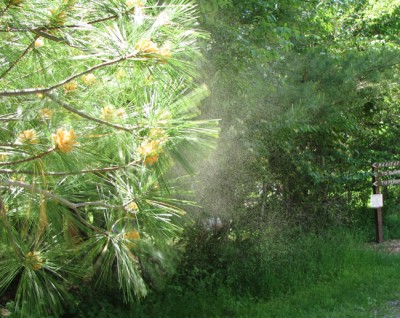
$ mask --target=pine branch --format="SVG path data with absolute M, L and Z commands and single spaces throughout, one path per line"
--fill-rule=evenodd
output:
M 116 129 L 131 132 L 133 131 L 138 128 L 136 126 L 130 127 L 126 127 L 108 122 L 88 115 L 82 112 L 75 109 L 64 102 L 60 100 L 55 96 L 52 94 L 48 94 L 47 92 L 46 96 L 47 96 L 52 100 L 61 106 L 65 109 L 81 117 L 100 124 L 104 125 L 109 126 Z
M 57 26 L 43 26 L 35 28 L 16 28 L 8 27 L 5 29 L 0 29 L 0 33 L 3 32 L 35 32 L 33 33 L 40 31 L 51 31 L 65 29 L 71 29 L 78 28 L 87 27 L 87 25 L 91 25 L 111 20 L 116 19 L 120 16 L 118 15 L 111 15 L 109 16 L 90 21 L 86 22 L 83 24 L 76 24 Z M 134 9 L 133 7 L 132 9 L 125 11 L 126 14 L 130 14 L 133 13 Z M 4 12 L 6 12 L 5 11 L 1 12 L 0 13 L 0 14 Z
M 15 66 L 19 61 L 21 61 L 24 56 L 34 47 L 35 43 L 36 39 L 37 41 L 38 36 L 36 36 L 33 41 L 24 51 L 8 68 L 0 75 L 0 79 L 2 78 L 10 72 Z
M 20 119 L 18 118 L 18 114 L 16 113 L 10 113 L 8 114 L 4 114 L 0 115 L 0 121 L 8 122 L 9 121 L 19 121 Z
M 39 154 L 32 157 L 27 158 L 15 161 L 4 162 L 0 162 L 0 166 L 14 165 L 31 161 L 41 158 L 53 152 L 56 148 L 53 147 L 44 152 Z
M 18 181 L 4 180 L 0 180 L 0 186 L 11 187 L 17 187 L 22 188 L 31 192 L 43 195 L 44 196 L 49 199 L 53 200 L 62 204 L 73 210 L 76 210 L 76 205 L 73 203 L 57 195 L 46 190 L 41 189 L 34 185 L 29 184 Z
M 5 91 L 0 91 L 0 96 L 8 97 L 13 96 L 18 96 L 36 94 L 45 94 L 50 92 L 55 89 L 64 85 L 69 82 L 86 74 L 92 73 L 94 71 L 101 68 L 119 63 L 126 60 L 144 61 L 148 58 L 140 58 L 136 57 L 137 53 L 135 53 L 124 56 L 113 60 L 98 64 L 88 69 L 77 74 L 71 76 L 65 79 L 58 83 L 47 88 L 31 88 L 19 90 Z
M 94 226 L 90 223 L 83 219 L 79 212 L 78 208 L 82 207 L 91 206 L 97 206 L 106 208 L 111 209 L 115 209 L 122 208 L 119 206 L 109 205 L 105 203 L 100 201 L 94 202 L 90 202 L 74 203 L 58 195 L 46 190 L 44 190 L 33 184 L 29 184 L 18 181 L 6 180 L 0 180 L 0 187 L 18 187 L 29 191 L 33 193 L 39 194 L 49 199 L 57 202 L 65 206 L 71 210 L 83 224 L 97 232 L 105 233 L 105 232 Z
M 92 173 L 97 173 L 115 171 L 121 170 L 127 168 L 127 166 L 112 166 L 114 167 L 110 167 L 94 169 L 83 170 L 67 172 L 44 172 L 40 175 L 57 176 L 79 175 L 80 175 Z M 25 170 L 0 169 L 0 173 L 9 174 L 20 174 L 33 175 L 37 174 L 37 172 Z
M 32 30 L 33 33 L 38 37 L 40 36 L 48 39 L 54 42 L 62 43 L 65 44 L 70 47 L 81 50 L 81 51 L 85 51 L 85 48 L 83 47 L 79 47 L 72 44 L 71 42 L 66 39 L 61 37 L 57 37 L 47 33 L 41 30 Z
M 13 121 L 19 121 L 19 119 L 15 118 L 0 118 L 0 121 L 6 122 Z
M 58 195 L 46 190 L 44 190 L 35 185 L 24 183 L 19 181 L 5 180 L 0 180 L 0 186 L 7 187 L 17 187 L 22 188 L 31 192 L 36 193 L 42 195 L 47 198 L 55 201 L 60 203 L 69 208 L 75 211 L 80 207 L 91 206 L 98 206 L 110 209 L 117 209 L 122 208 L 121 206 L 111 205 L 105 203 L 101 201 L 88 202 L 74 203 Z
M 75 204 L 76 209 L 77 208 L 89 206 L 93 206 L 102 207 L 110 209 L 119 209 L 122 207 L 120 206 L 110 205 L 100 201 L 95 201 L 91 202 L 84 202 Z

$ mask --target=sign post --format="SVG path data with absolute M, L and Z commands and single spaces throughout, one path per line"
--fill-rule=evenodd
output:
M 371 207 L 376 209 L 376 213 L 375 217 L 376 223 L 376 243 L 383 243 L 382 211 L 383 203 L 383 197 L 380 191 L 380 187 L 383 186 L 395 185 L 400 184 L 400 179 L 382 180 L 382 177 L 390 176 L 395 175 L 400 175 L 400 170 L 392 170 L 380 171 L 380 168 L 387 168 L 400 166 L 400 161 L 395 161 L 391 162 L 373 163 L 372 166 L 372 176 L 373 194 L 371 197 Z
M 381 207 L 378 203 L 374 206 L 372 203 L 374 203 L 371 197 L 371 206 L 375 208 L 376 210 L 375 216 L 376 232 L 376 242 L 378 243 L 382 243 L 383 241 L 383 235 L 382 216 L 382 210 L 383 202 Z M 379 166 L 375 164 L 372 165 L 373 173 L 373 194 L 376 198 L 379 195 L 381 195 L 380 190 L 380 182 L 378 172 Z

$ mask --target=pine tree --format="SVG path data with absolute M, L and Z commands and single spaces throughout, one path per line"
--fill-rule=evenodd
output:
M 20 316 L 61 315 L 73 281 L 84 278 L 88 283 L 106 287 L 117 281 L 125 301 L 130 302 L 147 295 L 148 287 L 144 273 L 153 273 L 148 257 L 163 259 L 158 247 L 170 243 L 181 231 L 179 220 L 185 213 L 178 195 L 180 190 L 171 183 L 168 172 L 175 161 L 185 162 L 184 147 L 206 145 L 217 135 L 213 122 L 196 120 L 198 102 L 207 95 L 207 89 L 194 81 L 199 53 L 197 41 L 205 35 L 196 29 L 195 6 L 186 0 L 173 0 L 164 5 L 152 0 L 98 0 L 94 1 L 72 0 L 33 1 L 3 0 L 0 4 L 0 174 L 0 293 L 15 291 L 15 311 Z

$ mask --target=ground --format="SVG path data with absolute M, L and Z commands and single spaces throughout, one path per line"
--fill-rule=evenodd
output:
M 376 244 L 375 242 L 375 248 L 379 249 L 383 249 L 390 253 L 400 253 L 400 240 L 389 240 L 387 241 L 382 242 L 384 243 Z

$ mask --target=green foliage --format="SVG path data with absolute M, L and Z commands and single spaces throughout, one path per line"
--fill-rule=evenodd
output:
M 83 288 L 76 295 L 77 306 L 76 311 L 69 313 L 77 317 L 93 317 L 97 315 L 101 317 L 213 317 L 322 317 L 366 317 L 385 316 L 390 310 L 390 301 L 398 299 L 398 288 L 396 282 L 399 257 L 374 250 L 369 246 L 360 245 L 360 238 L 355 238 L 347 232 L 340 230 L 324 237 L 320 236 L 300 237 L 298 242 L 293 238 L 289 244 L 284 245 L 277 240 L 263 252 L 270 259 L 269 264 L 273 266 L 269 274 L 276 273 L 273 279 L 269 279 L 271 293 L 267 295 L 258 290 L 260 297 L 255 297 L 245 293 L 239 295 L 235 286 L 228 287 L 226 283 L 216 278 L 225 269 L 219 268 L 214 272 L 204 276 L 198 274 L 203 270 L 198 267 L 181 268 L 176 277 L 162 292 L 152 293 L 140 303 L 125 307 L 121 301 L 111 296 L 113 290 L 102 292 Z M 242 274 L 255 276 L 248 264 L 255 261 L 248 259 L 241 254 L 239 258 L 230 248 L 230 258 L 226 270 L 238 269 L 238 277 Z M 205 266 L 206 262 L 200 263 L 200 257 L 196 258 L 197 265 Z M 207 243 L 209 250 L 213 250 L 210 238 Z M 241 276 L 241 282 L 246 283 L 246 279 Z M 199 252 L 204 252 L 198 243 Z M 311 268 L 301 265 L 308 263 Z M 255 252 L 255 244 L 251 250 Z M 265 279 L 265 275 L 259 279 Z
M 323 1 L 316 3 L 312 1 L 283 1 L 278 3 L 267 1 L 248 1 L 239 3 L 232 1 L 233 6 L 221 10 L 218 22 L 203 21 L 204 26 L 211 30 L 212 41 L 206 52 L 210 60 L 206 73 L 213 94 L 206 100 L 204 113 L 223 118 L 220 147 L 204 175 L 218 175 L 216 183 L 222 189 L 217 195 L 213 186 L 198 187 L 201 197 L 220 199 L 223 203 L 210 199 L 205 209 L 210 215 L 224 215 L 229 218 L 250 214 L 265 221 L 274 217 L 274 210 L 282 211 L 295 225 L 318 228 L 341 224 L 356 226 L 365 225 L 365 218 L 358 216 L 365 214 L 371 190 L 370 163 L 398 159 L 398 85 L 399 49 L 397 36 L 398 28 L 395 15 L 400 5 L 395 1 Z M 260 22 L 268 24 L 268 31 L 262 29 Z M 267 51 L 267 55 L 258 54 L 259 50 Z
M 205 37 L 205 33 L 196 30 L 196 11 L 193 2 L 178 0 L 160 4 L 155 1 L 23 1 L 5 0 L 0 3 L 0 39 L 3 45 L 0 50 L 0 232 L 2 248 L 0 255 L 0 293 L 15 295 L 15 314 L 26 317 L 34 313 L 41 317 L 48 315 L 60 316 L 68 304 L 72 286 L 81 279 L 103 288 L 116 287 L 122 300 L 130 303 L 145 296 L 151 287 L 160 288 L 172 266 L 168 251 L 182 231 L 180 218 L 185 215 L 184 209 L 191 203 L 182 199 L 186 192 L 171 177 L 170 168 L 180 161 L 187 166 L 186 149 L 190 147 L 198 152 L 205 146 L 209 147 L 217 135 L 216 122 L 197 119 L 199 102 L 208 95 L 207 87 L 195 83 L 200 52 L 197 42 Z
M 257 308 L 252 312 L 247 313 L 250 316 L 262 316 L 266 314 L 276 317 L 290 317 L 294 315 L 301 317 L 369 317 L 384 316 L 387 312 L 387 304 L 398 297 L 398 290 L 395 286 L 393 274 L 397 271 L 399 256 L 386 254 L 354 246 L 346 252 L 345 265 L 345 269 L 342 275 L 336 280 L 326 283 L 312 285 L 305 289 L 288 297 L 281 297 L 274 300 Z
M 190 232 L 185 243 L 186 249 L 183 260 L 178 270 L 178 284 L 194 291 L 204 288 L 208 290 L 217 290 L 222 285 L 228 292 L 240 296 L 248 296 L 265 300 L 299 290 L 312 283 L 333 280 L 340 276 L 344 269 L 346 254 L 353 240 L 341 230 L 333 231 L 329 234 L 318 235 L 295 232 L 291 229 L 282 227 L 278 230 L 274 229 L 244 228 L 242 224 L 239 228 L 232 228 L 228 231 L 206 231 L 200 228 Z
M 383 232 L 385 240 L 396 240 L 400 238 L 400 222 L 399 211 L 398 204 L 399 206 L 399 201 L 398 197 L 399 191 L 396 186 L 390 186 L 383 189 L 384 203 L 383 214 L 382 212 L 383 218 Z
M 265 169 L 269 172 L 269 184 L 274 185 L 279 184 L 285 203 L 297 209 L 303 205 L 304 212 L 319 225 L 327 219 L 327 225 L 338 222 L 351 223 L 355 221 L 352 216 L 343 213 L 351 208 L 366 207 L 370 190 L 370 163 L 378 161 L 386 161 L 397 158 L 398 148 L 396 141 L 397 131 L 397 124 L 390 119 L 398 113 L 397 104 L 390 101 L 397 98 L 397 93 L 386 89 L 388 82 L 394 82 L 396 74 L 389 70 L 378 80 L 372 70 L 384 68 L 388 60 L 396 59 L 397 51 L 382 50 L 378 52 L 344 53 L 340 56 L 316 49 L 297 58 L 296 63 L 290 70 L 284 83 L 277 82 L 274 95 L 269 96 L 271 108 L 278 99 L 281 110 L 270 120 L 260 123 L 252 129 L 253 136 L 259 140 L 254 147 L 260 159 L 264 158 Z M 314 216 L 312 214 L 314 209 L 319 209 Z M 336 93 L 340 86 L 341 94 Z

